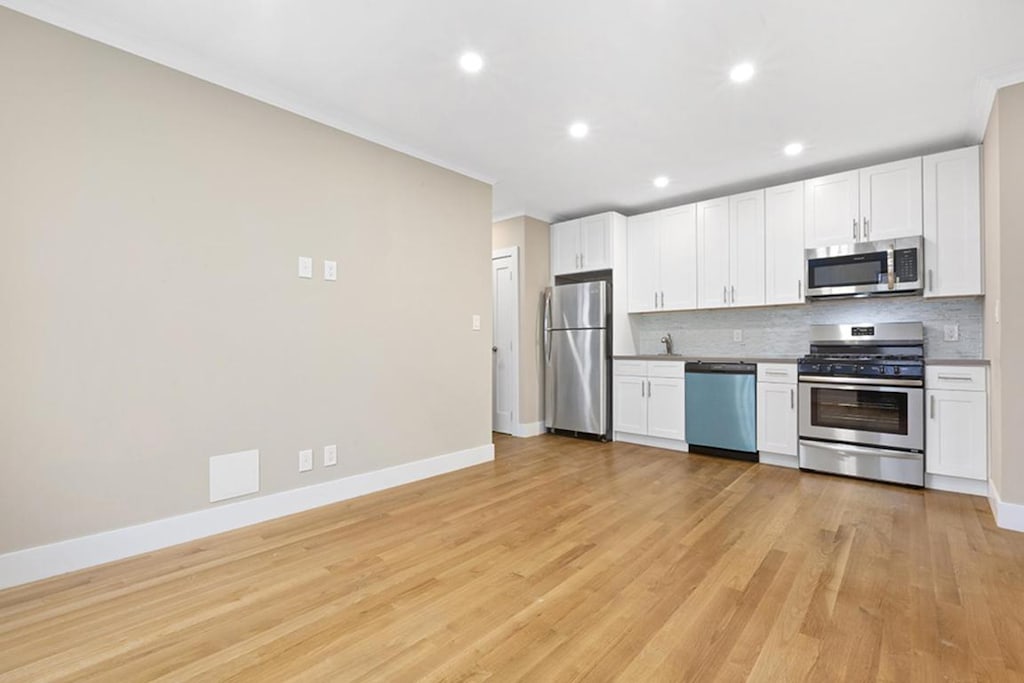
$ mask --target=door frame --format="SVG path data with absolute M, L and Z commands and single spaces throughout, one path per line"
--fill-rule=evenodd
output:
M 493 249 L 492 254 L 492 309 L 494 305 L 493 277 L 494 273 L 494 261 L 498 259 L 510 258 L 514 295 L 512 320 L 514 332 L 512 336 L 511 367 L 511 392 L 512 396 L 511 431 L 511 436 L 519 436 L 522 430 L 519 420 L 520 407 L 519 403 L 520 393 L 519 379 L 520 329 L 520 302 L 521 296 L 520 285 L 519 246 L 507 247 L 509 248 Z M 491 347 L 494 348 L 494 322 L 497 318 L 497 311 L 492 310 Z M 492 385 L 492 432 L 494 427 L 494 389 Z M 492 369 L 494 364 L 492 351 Z

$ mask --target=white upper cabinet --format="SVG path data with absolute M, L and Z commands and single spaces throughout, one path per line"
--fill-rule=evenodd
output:
M 981 194 L 980 147 L 976 146 L 923 157 L 924 196 L 923 209 L 925 245 L 924 250 L 926 272 L 925 297 L 980 295 L 984 293 L 984 279 L 982 265 Z
M 696 309 L 697 305 L 696 244 L 696 205 L 692 204 L 661 212 L 659 273 L 660 279 L 660 308 L 670 310 Z
M 697 264 L 698 286 L 698 308 L 725 307 L 729 305 L 729 287 L 730 281 L 729 264 L 730 258 L 729 239 L 730 235 L 729 214 L 729 198 L 725 197 L 696 204 L 697 220 Z
M 582 218 L 580 230 L 581 238 L 581 269 L 586 271 L 601 270 L 612 268 L 612 214 L 605 213 L 598 215 Z
M 552 275 L 558 275 L 608 269 L 612 269 L 612 226 L 614 214 L 609 212 L 593 216 L 551 224 L 551 257 Z
M 730 228 L 730 305 L 739 306 L 750 306 L 763 305 L 765 301 L 765 196 L 764 189 L 729 197 Z
M 697 203 L 697 242 L 698 308 L 716 308 L 734 306 L 764 305 L 764 227 L 764 190 Z
M 654 311 L 658 309 L 660 286 L 658 267 L 660 258 L 659 235 L 660 220 L 657 213 L 629 217 L 627 233 L 628 255 L 628 309 L 630 313 Z
M 688 205 L 630 217 L 628 229 L 628 263 L 629 313 L 661 310 L 682 310 L 696 308 L 696 205 Z
M 805 243 L 807 248 L 823 247 L 859 241 L 860 237 L 859 212 L 859 176 L 857 170 L 808 180 L 804 182 L 805 199 Z
M 922 161 L 920 157 L 870 167 L 859 170 L 861 233 L 861 241 L 892 239 L 922 235 L 922 219 Z
M 769 305 L 803 303 L 805 299 L 803 294 L 804 262 L 804 185 L 801 181 L 767 189 L 765 193 L 765 302 Z
M 580 231 L 581 219 L 577 219 L 553 224 L 550 228 L 551 240 L 551 266 L 553 275 L 577 272 L 580 268 Z
M 922 235 L 923 228 L 921 207 L 922 187 L 922 164 L 920 156 L 913 158 L 805 181 L 805 243 L 807 248 L 813 248 Z

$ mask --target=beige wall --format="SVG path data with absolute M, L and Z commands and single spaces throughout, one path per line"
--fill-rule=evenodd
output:
M 991 475 L 1002 499 L 1007 502 L 1024 504 L 1024 454 L 1018 447 L 1017 421 L 1024 412 L 1024 354 L 1019 353 L 1024 337 L 1024 273 L 1019 264 L 1020 254 L 1024 253 L 1024 83 L 999 90 L 985 137 L 985 178 L 986 290 L 986 352 L 992 360 Z M 999 312 L 998 323 L 995 314 L 998 306 Z
M 527 424 L 543 421 L 543 392 L 542 301 L 543 293 L 550 280 L 549 254 L 550 248 L 549 225 L 532 217 L 522 216 L 495 223 L 492 228 L 493 249 L 518 247 L 520 260 L 519 285 L 519 314 L 520 320 L 519 343 L 520 352 L 519 365 L 519 423 Z
M 205 508 L 210 455 L 260 448 L 264 494 L 488 444 L 490 440 L 490 280 L 489 271 L 491 190 L 488 186 L 0 8 L 0 321 L 0 553 Z M 297 473 L 297 451 L 318 448 L 315 472 Z M 296 258 L 315 257 L 317 278 L 296 278 Z M 339 445 L 339 466 L 320 467 L 320 447 Z M 322 260 L 339 263 L 338 282 L 322 281 Z M 483 332 L 471 332 L 471 315 L 482 314 Z

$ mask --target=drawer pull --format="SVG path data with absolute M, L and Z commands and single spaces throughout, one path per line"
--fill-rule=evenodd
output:
M 973 381 L 973 377 L 964 375 L 949 375 L 939 374 L 938 379 L 942 380 L 965 381 Z

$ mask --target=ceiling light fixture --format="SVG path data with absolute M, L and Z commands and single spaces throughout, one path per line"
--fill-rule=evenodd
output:
M 783 150 L 785 155 L 792 157 L 800 155 L 804 149 L 804 145 L 799 142 L 793 142 L 786 145 Z
M 665 176 L 659 176 L 653 179 L 653 185 L 657 188 L 665 188 L 669 183 L 669 178 Z
M 737 83 L 741 83 L 749 81 L 755 75 L 755 68 L 752 62 L 744 62 L 734 66 L 730 71 L 729 75 L 731 80 Z
M 580 121 L 578 121 L 571 124 L 569 128 L 569 134 L 574 138 L 581 139 L 587 136 L 589 132 L 589 127 L 587 123 Z
M 480 72 L 485 64 L 480 54 L 470 51 L 462 54 L 459 59 L 459 63 L 460 67 L 464 72 L 474 74 Z

